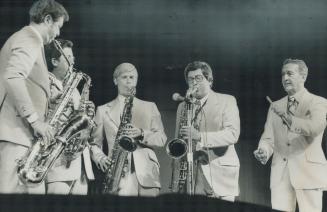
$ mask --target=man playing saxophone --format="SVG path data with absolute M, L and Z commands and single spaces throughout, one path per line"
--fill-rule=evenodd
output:
M 211 88 L 213 83 L 213 76 L 211 68 L 206 62 L 194 61 L 186 66 L 184 72 L 185 78 L 191 92 L 188 96 L 195 98 L 191 125 L 184 126 L 180 124 L 185 118 L 185 101 L 178 105 L 176 123 L 176 136 L 177 136 L 187 141 L 191 137 L 194 146 L 194 163 L 197 164 L 194 168 L 192 173 L 187 173 L 194 176 L 194 181 L 191 187 L 194 191 L 189 194 L 196 194 L 214 197 L 229 201 L 233 201 L 239 192 L 238 180 L 239 172 L 239 160 L 234 145 L 238 140 L 240 129 L 240 124 L 239 113 L 236 101 L 233 96 L 214 92 Z M 209 160 L 207 164 L 198 162 L 196 153 L 202 153 L 198 150 L 205 150 L 201 152 L 205 153 Z M 179 181 L 180 173 L 173 174 L 172 184 Z M 180 168 L 175 166 L 173 169 L 173 173 L 176 168 Z M 179 169 L 183 172 L 183 167 Z
M 68 13 L 62 5 L 53 0 L 40 0 L 34 2 L 29 12 L 30 18 L 30 24 L 12 35 L 6 42 L 1 50 L 0 57 L 0 174 L 0 193 L 45 193 L 44 183 L 36 187 L 28 187 L 20 182 L 17 173 L 17 160 L 24 156 L 32 145 L 36 135 L 46 143 L 51 140 L 53 134 L 49 124 L 45 122 L 48 98 L 50 92 L 47 66 L 44 57 L 43 45 L 47 44 L 60 34 L 60 29 L 69 18 Z
M 126 101 L 125 99 L 131 100 L 131 89 L 135 89 L 138 79 L 138 73 L 134 65 L 127 63 L 122 63 L 116 67 L 113 75 L 114 83 L 117 87 L 118 91 L 118 96 L 112 101 L 97 108 L 95 120 L 97 124 L 97 128 L 93 132 L 93 136 L 94 142 L 91 149 L 91 155 L 98 168 L 107 173 L 109 167 L 119 166 L 118 161 L 110 161 L 117 152 L 116 148 L 118 139 L 116 138 L 117 133 L 125 135 L 136 141 L 136 150 L 128 153 L 126 157 L 126 163 L 123 168 L 122 174 L 118 176 L 118 186 L 118 190 L 112 190 L 111 193 L 126 196 L 154 196 L 158 195 L 160 187 L 159 174 L 159 163 L 153 149 L 155 147 L 163 147 L 166 141 L 166 137 L 161 119 L 160 113 L 154 103 L 141 100 L 135 97 L 130 101 Z M 121 120 L 126 121 L 126 117 L 122 117 L 123 114 L 131 118 L 128 130 L 121 131 Z M 109 152 L 108 157 L 102 152 L 102 143 L 105 137 L 107 139 Z M 130 104 L 129 110 L 125 110 L 126 104 Z M 131 114 L 126 114 L 125 112 L 130 110 Z
M 61 154 L 48 173 L 46 181 L 47 185 L 47 194 L 73 194 L 86 195 L 88 188 L 88 180 L 93 180 L 94 178 L 91 163 L 89 149 L 87 146 L 81 155 L 75 156 L 78 158 L 67 158 L 64 153 Z M 71 41 L 67 40 L 57 39 L 62 49 L 62 53 L 53 42 L 46 46 L 45 47 L 45 54 L 50 76 L 50 80 L 51 84 L 50 89 L 51 93 L 50 110 L 60 103 L 58 100 L 65 86 L 68 86 L 64 83 L 68 76 L 70 70 L 74 64 L 74 55 L 72 50 L 73 44 Z M 69 122 L 73 117 L 75 113 L 79 108 L 81 103 L 81 96 L 77 88 L 75 88 L 70 102 L 65 110 L 64 114 L 62 114 L 60 118 L 65 120 L 62 122 Z M 83 135 L 82 139 L 86 139 L 91 135 Z M 87 104 L 93 104 L 91 101 Z

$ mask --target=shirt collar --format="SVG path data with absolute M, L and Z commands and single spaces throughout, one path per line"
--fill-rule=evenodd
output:
M 202 107 L 207 100 L 209 95 L 209 94 L 209 93 L 201 99 L 199 100 L 201 104 Z
M 299 101 L 302 97 L 305 92 L 306 92 L 306 88 L 304 88 L 302 89 L 293 95 L 288 96 L 289 98 L 294 97 L 295 99 L 295 100 Z
M 124 105 L 125 103 L 126 96 L 125 98 L 124 96 L 119 94 L 118 96 L 118 100 L 121 105 Z
M 35 33 L 42 43 L 44 46 L 44 42 L 42 37 L 38 30 L 33 26 L 31 25 L 29 25 L 32 30 L 33 32 L 34 30 L 34 34 Z

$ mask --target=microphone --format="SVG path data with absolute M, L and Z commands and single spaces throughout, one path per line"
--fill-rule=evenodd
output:
M 197 90 L 197 87 L 192 87 L 188 89 L 186 93 L 185 97 L 181 96 L 179 93 L 175 93 L 172 95 L 172 99 L 175 101 L 190 101 L 194 98 L 194 94 Z
M 175 101 L 184 101 L 185 99 L 186 98 L 182 96 L 178 93 L 174 93 L 172 96 L 172 99 Z

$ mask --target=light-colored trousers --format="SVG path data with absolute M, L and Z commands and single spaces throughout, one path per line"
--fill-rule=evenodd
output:
M 21 159 L 28 151 L 28 147 L 17 144 L 10 142 L 4 141 L 0 141 L 0 193 L 17 193 L 40 194 L 45 194 L 45 187 L 44 182 L 34 187 L 28 187 L 23 184 L 19 179 L 17 173 L 17 160 Z
M 322 197 L 323 193 L 321 188 L 313 189 L 294 189 L 291 183 L 288 168 L 285 168 L 285 173 L 284 171 L 283 177 L 280 184 L 272 188 L 271 189 L 271 200 L 272 208 L 278 210 L 292 212 L 294 212 L 296 208 L 296 201 L 298 204 L 300 212 L 322 212 Z M 297 176 L 300 177 L 302 176 Z
M 149 187 L 144 187 L 140 185 L 137 179 L 136 173 L 129 170 L 121 180 L 119 184 L 119 188 L 118 195 L 121 196 L 150 196 L 154 197 L 158 195 L 159 193 L 159 188 Z
M 225 201 L 234 202 L 235 200 L 235 196 L 222 196 L 215 194 L 213 190 L 208 182 L 205 177 L 201 168 L 202 167 L 198 167 L 195 181 L 195 194 L 199 195 L 203 195 L 208 197 L 220 199 Z
M 87 195 L 88 187 L 88 181 L 86 176 L 83 170 L 80 178 L 73 181 L 62 181 L 46 183 L 47 193 L 48 194 L 53 194 L 66 195 L 70 194 L 77 195 Z

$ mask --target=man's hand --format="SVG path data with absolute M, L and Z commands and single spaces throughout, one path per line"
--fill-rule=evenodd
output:
M 127 128 L 127 129 L 124 130 L 124 135 L 126 135 L 133 138 L 137 138 L 137 137 L 141 136 L 142 132 L 141 133 L 141 129 L 136 127 L 131 124 L 129 124 Z
M 183 139 L 188 139 L 189 137 L 189 133 L 190 133 L 193 140 L 195 140 L 200 141 L 201 139 L 201 135 L 199 131 L 197 130 L 192 126 L 183 126 L 180 130 L 180 134 L 182 135 Z
M 107 172 L 105 171 L 109 168 L 110 162 L 108 158 L 109 157 L 103 156 L 97 164 L 96 162 L 97 167 L 100 169 L 101 169 L 102 172 Z
M 258 149 L 254 151 L 254 155 L 256 159 L 264 165 L 267 163 L 268 159 L 268 153 L 264 150 L 262 148 L 258 148 Z
M 43 141 L 42 144 L 45 145 L 49 145 L 54 136 L 54 133 L 52 129 L 48 123 L 40 121 L 41 120 L 36 120 L 35 122 L 31 123 L 31 127 L 33 128 L 34 134 L 36 136 L 41 137 Z
M 86 101 L 85 103 L 85 107 L 87 115 L 92 118 L 95 116 L 95 106 L 93 102 L 91 101 Z

